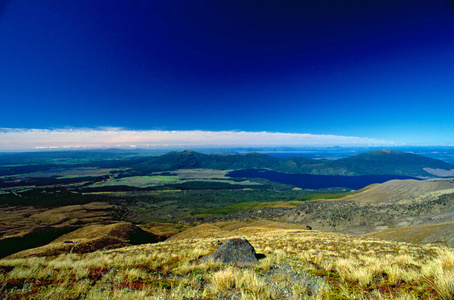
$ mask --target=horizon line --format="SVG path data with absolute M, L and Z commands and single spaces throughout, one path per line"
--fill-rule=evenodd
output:
M 383 147 L 410 146 L 452 146 L 445 144 L 418 144 L 396 143 L 375 138 L 325 134 L 297 133 L 260 131 L 222 130 L 218 131 L 208 130 L 136 130 L 113 127 L 103 127 L 98 129 L 81 128 L 40 129 L 32 128 L 0 128 L 0 151 L 22 150 L 69 149 L 100 149 L 113 148 L 122 149 L 193 148 L 220 148 L 263 147 Z

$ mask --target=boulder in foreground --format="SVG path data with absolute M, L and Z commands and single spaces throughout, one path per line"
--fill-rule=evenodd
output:
M 235 238 L 227 241 L 223 244 L 212 254 L 208 256 L 201 258 L 202 261 L 207 261 L 212 260 L 217 262 L 238 264 L 241 265 L 245 265 L 258 263 L 255 250 L 253 246 L 244 238 Z

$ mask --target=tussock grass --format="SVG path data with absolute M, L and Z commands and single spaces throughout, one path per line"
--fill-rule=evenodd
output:
M 211 275 L 208 279 L 210 286 L 208 287 L 212 293 L 220 293 L 228 291 L 233 288 L 240 284 L 239 277 L 239 271 L 231 267 L 225 268 L 227 269 L 220 270 Z
M 446 300 L 450 299 L 454 299 L 454 272 L 450 271 L 449 272 L 437 273 L 434 279 L 433 285 L 435 289 L 438 293 L 441 299 Z
M 84 254 L 63 254 L 51 257 L 34 257 L 0 260 L 0 298 L 5 299 L 189 299 L 217 299 L 224 298 L 247 299 L 452 299 L 454 295 L 454 250 L 433 245 L 417 245 L 384 241 L 323 232 L 304 230 L 285 225 L 262 222 L 241 227 L 234 226 L 229 230 L 212 225 L 197 226 L 162 243 L 141 245 Z M 258 264 L 246 267 L 211 262 L 200 262 L 199 258 L 210 254 L 218 248 L 217 242 L 237 237 L 246 237 L 259 253 L 266 255 Z

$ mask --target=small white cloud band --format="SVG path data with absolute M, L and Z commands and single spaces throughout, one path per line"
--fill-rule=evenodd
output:
M 348 136 L 328 135 L 322 135 L 302 133 L 260 132 L 236 131 L 214 131 L 192 130 L 171 131 L 159 130 L 129 130 L 118 128 L 90 129 L 20 129 L 2 128 L 0 132 L 0 149 L 66 148 L 79 148 L 83 147 L 92 148 L 117 147 L 121 148 L 130 147 L 153 147 L 176 146 L 218 147 L 267 146 L 370 146 L 389 145 L 390 142 L 369 138 Z

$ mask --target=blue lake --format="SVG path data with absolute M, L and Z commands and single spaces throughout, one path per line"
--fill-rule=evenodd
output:
M 227 176 L 234 178 L 263 178 L 272 181 L 293 185 L 293 186 L 305 189 L 318 189 L 334 187 L 343 187 L 357 190 L 374 183 L 381 183 L 395 179 L 409 179 L 422 180 L 418 178 L 408 176 L 386 175 L 374 175 L 352 176 L 330 176 L 320 175 L 298 174 L 288 174 L 262 169 L 247 169 L 245 170 L 238 170 L 227 173 Z

